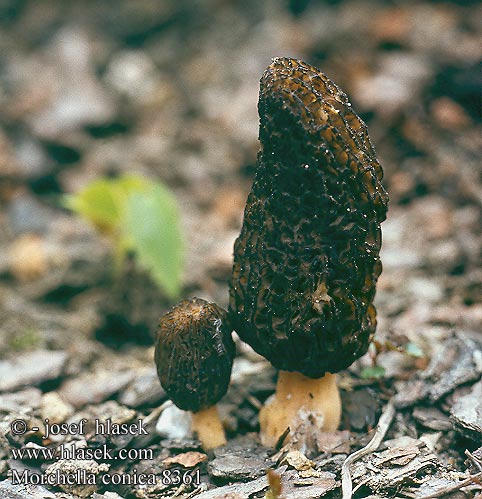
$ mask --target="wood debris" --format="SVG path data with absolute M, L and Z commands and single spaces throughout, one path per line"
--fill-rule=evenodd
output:
M 169 457 L 163 460 L 163 464 L 167 466 L 175 464 L 179 464 L 186 468 L 191 468 L 207 460 L 207 456 L 206 454 L 194 451 L 183 453 L 175 456 Z
M 466 395 L 461 397 L 456 401 L 451 410 L 451 421 L 453 422 L 456 429 L 470 438 L 482 443 L 482 381 L 480 381 L 473 386 L 471 391 Z
M 409 439 L 413 442 L 407 447 L 403 448 L 398 446 L 381 452 L 366 456 L 352 466 L 352 477 L 356 486 L 354 490 L 358 490 L 360 487 L 365 486 L 375 493 L 388 489 L 393 489 L 405 485 L 423 482 L 419 477 L 423 476 L 430 470 L 442 469 L 442 464 L 437 457 L 421 441 L 414 439 Z

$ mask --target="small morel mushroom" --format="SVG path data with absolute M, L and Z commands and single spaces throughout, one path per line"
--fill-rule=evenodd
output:
M 381 184 L 383 173 L 363 122 L 353 111 L 346 95 L 318 69 L 296 59 L 276 58 L 261 77 L 259 103 L 261 151 L 258 156 L 255 180 L 248 198 L 241 232 L 235 244 L 233 272 L 230 284 L 229 316 L 238 335 L 280 370 L 276 393 L 260 412 L 261 439 L 265 445 L 274 445 L 289 426 L 292 433 L 301 419 L 321 421 L 323 431 L 333 431 L 339 426 L 341 407 L 335 373 L 347 367 L 366 352 L 376 327 L 376 313 L 373 303 L 377 279 L 381 271 L 379 252 L 381 244 L 380 223 L 385 219 L 388 197 Z
M 161 317 L 155 345 L 155 360 L 160 381 L 167 394 L 176 406 L 183 410 L 192 411 L 192 430 L 197 434 L 205 449 L 215 448 L 226 443 L 224 430 L 217 411 L 216 404 L 224 395 L 228 388 L 235 351 L 235 347 L 227 321 L 227 312 L 217 305 L 198 298 L 182 301 Z

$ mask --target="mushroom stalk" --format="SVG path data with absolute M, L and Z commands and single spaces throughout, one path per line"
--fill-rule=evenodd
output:
M 280 370 L 277 393 L 259 416 L 264 443 L 274 446 L 289 426 L 290 447 L 312 449 L 318 445 L 318 432 L 336 430 L 340 417 L 340 405 L 335 376 L 324 373 L 338 373 L 367 352 L 376 328 L 375 294 L 377 281 L 382 269 L 379 253 L 381 245 L 381 223 L 386 217 L 388 197 L 381 183 L 383 172 L 369 138 L 366 125 L 354 112 L 347 96 L 325 75 L 316 68 L 296 59 L 276 57 L 261 77 L 258 107 L 260 120 L 259 137 L 261 148 L 257 160 L 256 175 L 247 200 L 242 229 L 235 243 L 233 268 L 230 284 L 229 318 L 240 338 Z
M 197 434 L 205 449 L 211 449 L 226 443 L 224 431 L 215 405 L 225 394 L 228 389 L 235 351 L 235 345 L 231 335 L 232 330 L 227 320 L 227 312 L 217 305 L 198 298 L 179 302 L 161 317 L 157 333 L 155 353 L 155 361 L 160 382 L 169 397 L 177 407 L 192 414 L 192 431 Z
M 317 379 L 310 378 L 298 372 L 280 371 L 275 394 L 269 399 L 261 410 L 259 415 L 261 440 L 264 446 L 275 446 L 282 435 L 290 428 L 290 433 L 294 433 L 299 425 L 306 421 L 307 417 L 312 421 L 318 422 L 320 431 L 333 432 L 339 426 L 341 414 L 341 402 L 335 374 L 327 373 L 322 377 Z
M 192 431 L 196 433 L 204 449 L 207 450 L 215 448 L 226 444 L 226 439 L 224 430 L 216 405 L 197 412 L 192 412 Z

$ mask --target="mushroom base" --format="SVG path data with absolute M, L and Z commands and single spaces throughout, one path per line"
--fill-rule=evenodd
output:
M 207 450 L 215 448 L 220 446 L 226 444 L 226 439 L 224 429 L 219 416 L 216 405 L 208 408 L 192 414 L 192 429 L 193 433 L 197 433 L 198 437 L 201 442 L 204 449 Z
M 309 426 L 315 426 L 316 432 L 334 432 L 339 425 L 341 416 L 341 402 L 335 374 L 327 373 L 321 378 L 313 379 L 296 372 L 280 371 L 277 384 L 276 393 L 268 399 L 259 414 L 261 443 L 266 446 L 274 447 L 289 427 L 290 431 L 284 441 L 302 438 L 303 447 L 310 446 L 308 435 L 301 435 L 310 431 Z

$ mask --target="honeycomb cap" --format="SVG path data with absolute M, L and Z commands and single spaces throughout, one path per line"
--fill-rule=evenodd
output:
M 235 351 L 235 347 L 227 320 L 227 312 L 217 305 L 198 298 L 193 298 L 179 302 L 161 317 L 155 345 L 155 361 L 160 382 L 173 403 L 181 409 L 196 412 L 214 405 L 223 397 L 228 388 Z
M 258 108 L 260 119 L 259 139 L 261 144 L 254 183 L 247 200 L 241 232 L 235 243 L 233 269 L 230 284 L 229 316 L 238 335 L 279 369 L 299 372 L 314 379 L 343 369 L 366 352 L 376 326 L 376 312 L 373 303 L 377 279 L 382 269 L 379 254 L 381 243 L 381 223 L 386 217 L 388 196 L 381 183 L 383 172 L 369 138 L 366 125 L 353 111 L 346 95 L 326 76 L 314 67 L 296 59 L 276 58 L 261 77 Z

